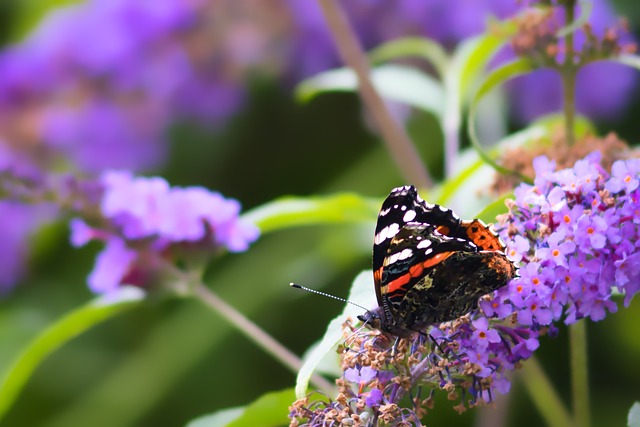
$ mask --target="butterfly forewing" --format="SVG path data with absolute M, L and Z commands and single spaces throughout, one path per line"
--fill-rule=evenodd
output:
M 429 204 L 422 199 L 414 186 L 402 186 L 394 189 L 383 203 L 379 214 L 375 232 L 373 251 L 373 261 L 374 279 L 378 282 L 381 277 L 383 262 L 387 254 L 387 250 L 391 241 L 404 225 L 415 222 L 434 225 L 441 234 L 457 237 L 466 237 L 466 232 L 460 232 L 460 219 L 453 211 L 434 204 Z M 456 235 L 449 234 L 453 231 Z

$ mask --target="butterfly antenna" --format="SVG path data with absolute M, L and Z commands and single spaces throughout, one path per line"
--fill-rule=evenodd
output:
M 358 304 L 343 298 L 316 290 L 307 287 L 294 283 L 290 283 L 291 287 L 300 289 L 316 294 L 320 295 L 350 304 L 359 308 L 367 312 L 370 310 Z

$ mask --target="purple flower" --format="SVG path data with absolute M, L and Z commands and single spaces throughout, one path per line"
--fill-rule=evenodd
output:
M 236 110 L 243 95 L 240 83 L 224 76 L 225 72 L 218 62 L 192 56 L 186 43 L 187 36 L 199 32 L 207 2 L 189 2 L 169 0 L 160 4 L 154 1 L 92 0 L 85 3 L 58 10 L 52 14 L 23 42 L 0 53 L 0 107 L 5 117 L 14 116 L 20 118 L 0 123 L 4 127 L 16 126 L 28 119 L 32 137 L 47 145 L 54 157 L 63 156 L 84 171 L 96 173 L 110 168 L 125 168 L 139 171 L 156 167 L 165 161 L 168 128 L 173 122 L 185 118 L 201 120 L 205 124 L 218 123 Z M 212 49 L 210 55 L 220 54 Z M 25 133 L 11 132 L 17 136 Z M 16 146 L 22 141 L 12 141 Z
M 0 267 L 0 294 L 6 293 L 18 283 L 24 276 L 26 272 L 26 261 L 30 251 L 29 238 L 44 223 L 51 221 L 55 216 L 56 210 L 54 206 L 46 204 L 29 205 L 9 200 L 0 200 L 0 216 L 2 220 L 0 224 Z
M 114 237 L 108 240 L 104 249 L 97 257 L 95 265 L 88 278 L 88 283 L 91 290 L 96 293 L 109 293 L 117 289 L 131 269 L 135 260 L 137 259 L 137 255 L 135 251 L 128 248 L 123 240 Z
M 616 162 L 613 166 L 612 164 L 611 178 L 606 184 L 605 188 L 612 193 L 618 193 L 622 191 L 630 193 L 637 189 L 639 183 L 638 174 L 640 171 L 640 162 L 636 159 Z
M 539 259 L 553 262 L 552 267 L 559 266 L 567 267 L 567 257 L 572 255 L 576 248 L 576 244 L 571 240 L 567 240 L 565 234 L 561 231 L 553 232 L 546 241 L 545 247 L 541 247 L 536 250 L 535 255 Z
M 547 159 L 538 159 L 534 161 L 538 175 L 534 186 L 522 184 L 516 191 L 517 199 L 509 214 L 501 220 L 501 236 L 507 241 L 508 253 L 519 252 L 522 258 L 521 276 L 510 282 L 508 293 L 497 293 L 504 303 L 511 302 L 518 311 L 518 321 L 535 327 L 547 325 L 564 317 L 566 324 L 585 317 L 600 321 L 608 313 L 618 310 L 612 294 L 616 288 L 625 293 L 625 305 L 638 291 L 637 279 L 638 257 L 634 255 L 640 243 L 639 211 L 637 205 L 640 194 L 637 183 L 640 176 L 640 160 L 615 161 L 610 175 L 599 165 L 600 155 L 590 155 L 570 169 L 556 171 Z M 547 207 L 554 205 L 555 194 L 561 187 L 566 203 L 557 212 Z M 529 246 L 522 244 L 522 236 L 509 233 L 506 228 L 513 230 L 527 229 L 526 237 L 529 241 Z M 536 280 L 543 286 L 530 286 Z M 612 192 L 611 197 L 605 198 L 607 191 Z
M 371 408 L 380 405 L 383 401 L 383 394 L 381 390 L 377 388 L 373 388 L 369 393 L 365 400 L 366 406 L 370 407 Z
M 500 341 L 500 337 L 497 331 L 493 329 L 489 329 L 489 320 L 485 317 L 480 317 L 471 322 L 475 330 L 472 335 L 472 339 L 475 340 L 476 345 L 479 350 L 483 350 L 487 348 L 490 343 L 496 343 Z
M 240 207 L 238 202 L 200 187 L 172 187 L 161 177 L 144 178 L 135 177 L 128 171 L 107 171 L 102 176 L 102 197 L 100 203 L 100 211 L 104 218 L 105 224 L 99 227 L 91 227 L 77 219 L 71 222 L 71 241 L 76 246 L 81 246 L 94 238 L 107 242 L 104 251 L 100 254 L 89 280 L 90 288 L 96 292 L 109 292 L 128 279 L 135 284 L 143 284 L 154 276 L 154 270 L 161 269 L 163 260 L 170 261 L 169 253 L 180 253 L 172 250 L 189 245 L 202 251 L 211 252 L 218 248 L 225 248 L 233 252 L 244 251 L 258 237 L 259 231 L 257 227 L 239 219 Z
M 376 377 L 377 371 L 369 366 L 365 366 L 360 368 L 349 368 L 344 371 L 344 376 L 346 380 L 355 383 L 368 383 Z

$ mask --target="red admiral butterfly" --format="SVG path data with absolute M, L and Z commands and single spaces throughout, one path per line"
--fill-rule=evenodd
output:
M 505 285 L 516 275 L 516 267 L 504 254 L 504 245 L 496 234 L 480 220 L 462 220 L 451 210 L 438 205 L 427 204 L 419 195 L 413 185 L 394 188 L 383 204 L 378 217 L 373 248 L 373 269 L 375 289 L 379 307 L 358 318 L 373 327 L 400 337 L 407 337 L 430 325 L 453 320 L 475 309 L 480 297 Z

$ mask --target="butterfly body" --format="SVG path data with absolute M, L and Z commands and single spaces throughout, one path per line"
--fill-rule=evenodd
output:
M 374 283 L 379 307 L 366 313 L 360 319 L 373 327 L 400 337 L 408 337 L 430 325 L 456 319 L 476 309 L 480 297 L 505 285 L 516 275 L 516 268 L 504 253 L 504 246 L 498 237 L 480 220 L 463 221 L 450 210 L 438 205 L 431 205 L 422 200 L 413 186 L 403 186 L 393 190 L 383 204 L 378 219 L 374 240 L 373 259 Z

